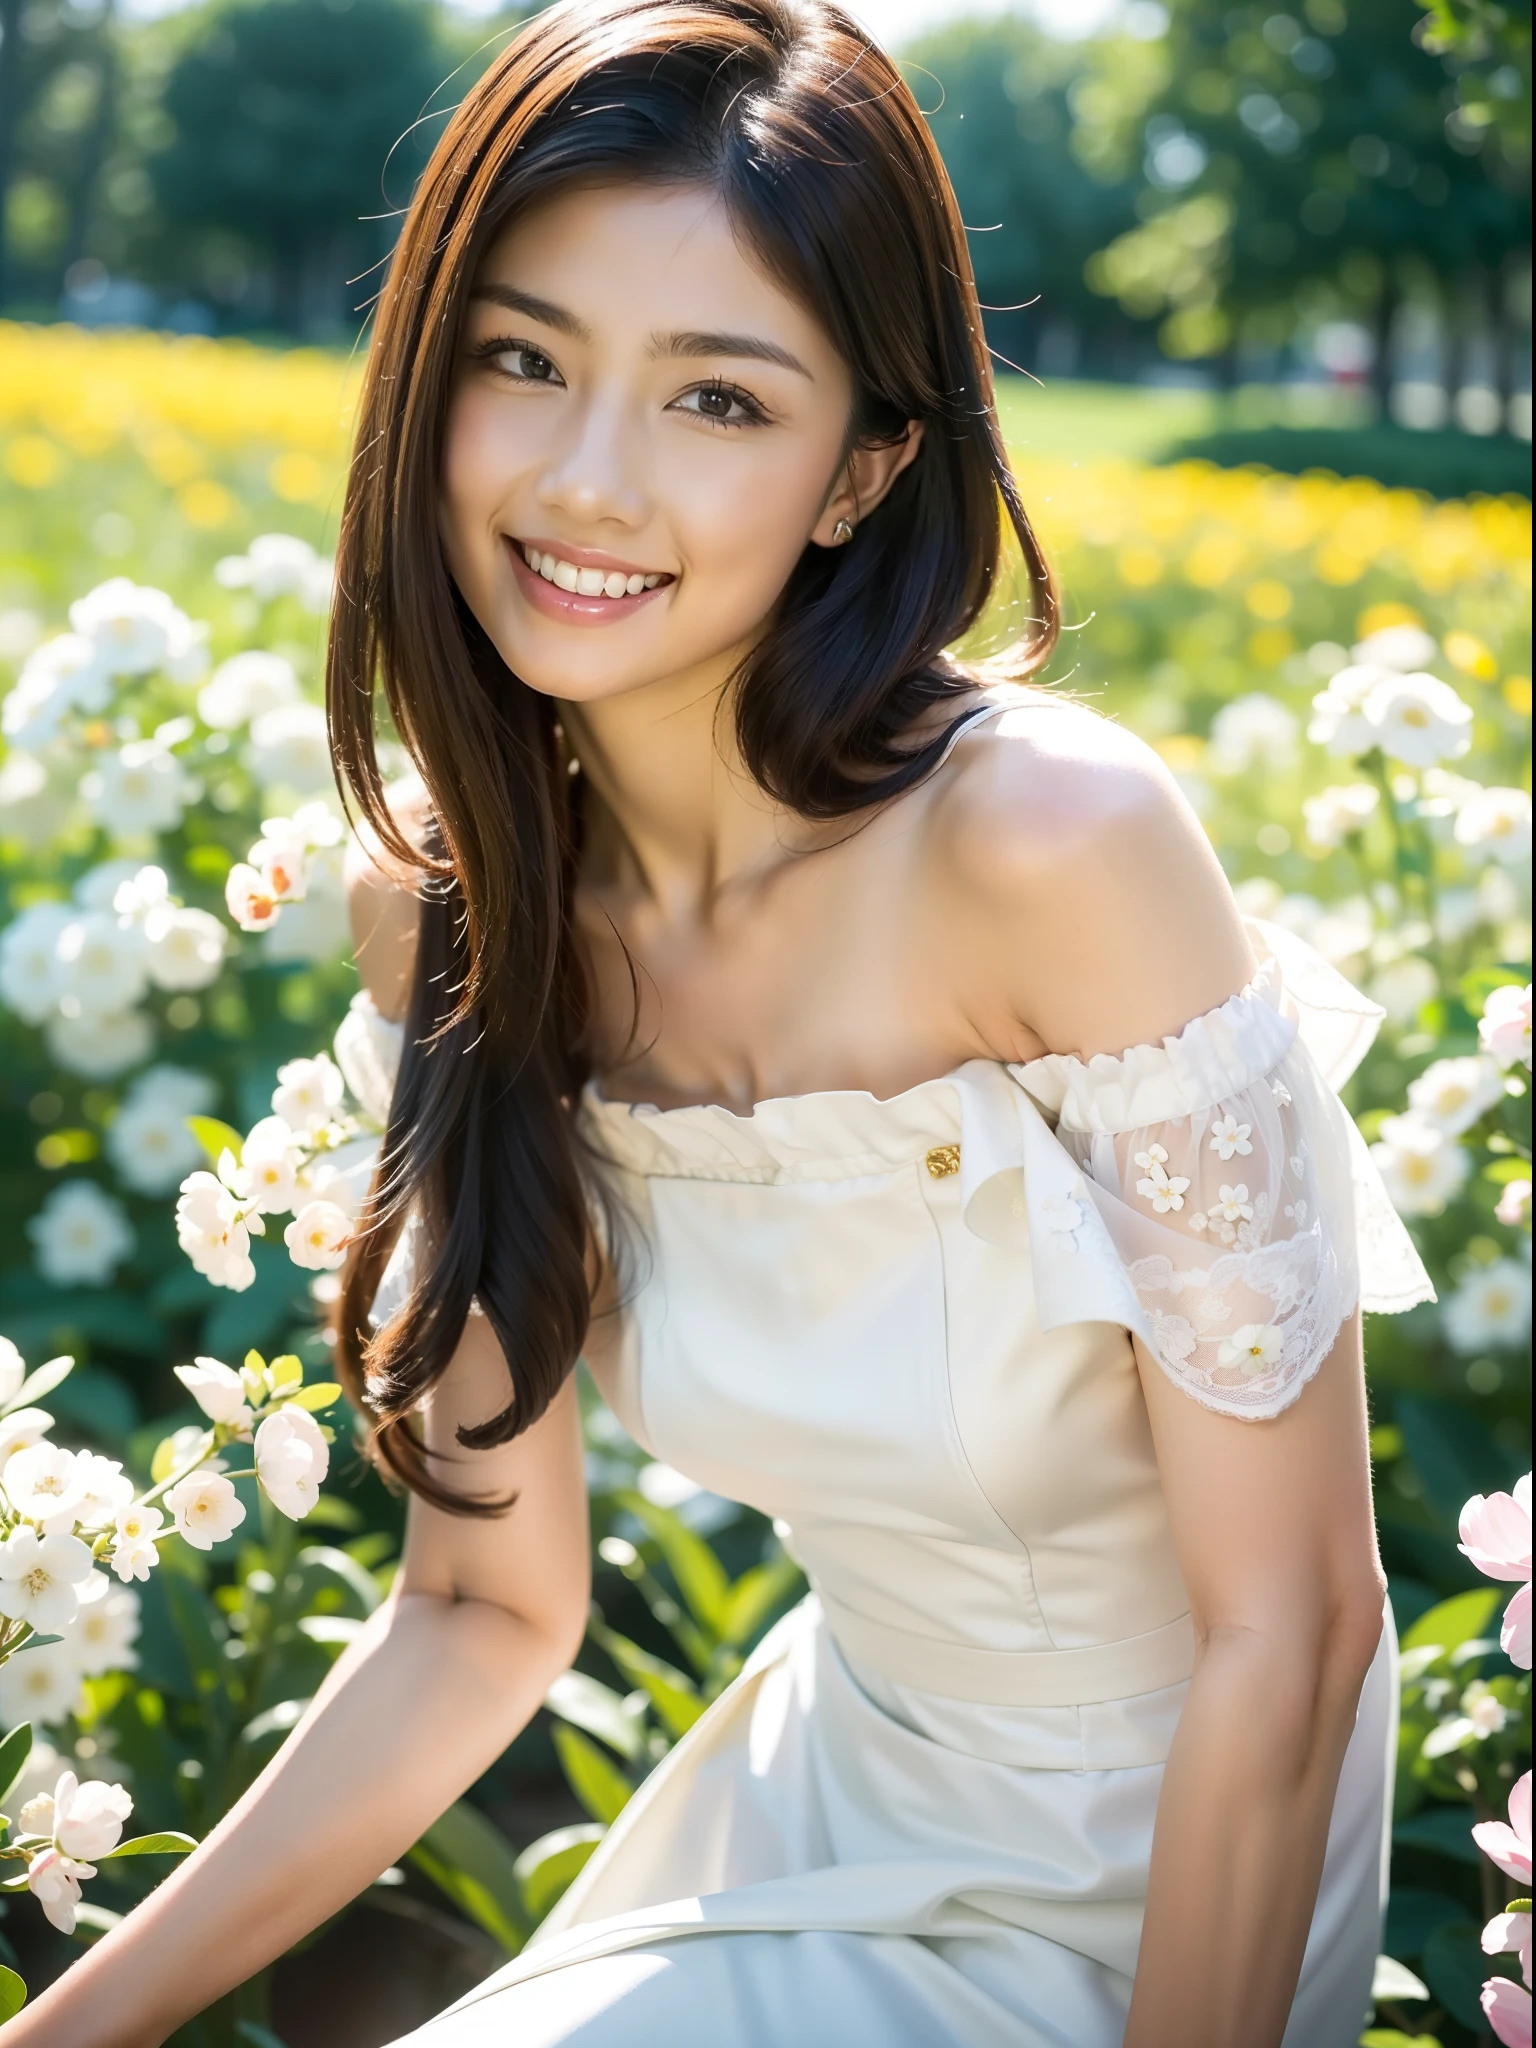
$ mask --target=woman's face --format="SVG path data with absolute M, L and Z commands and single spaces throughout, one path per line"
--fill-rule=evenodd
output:
M 902 466 L 902 450 L 859 455 L 852 489 L 844 449 L 853 396 L 849 373 L 820 326 L 738 247 L 719 199 L 703 189 L 642 187 L 572 191 L 521 218 L 492 246 L 474 286 L 447 431 L 442 483 L 442 526 L 451 570 L 470 607 L 510 667 L 537 691 L 585 702 L 732 662 L 754 641 L 808 541 L 832 544 L 837 518 L 865 511 Z

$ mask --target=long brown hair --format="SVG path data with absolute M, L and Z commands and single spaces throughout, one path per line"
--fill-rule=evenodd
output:
M 378 1180 L 338 1306 L 337 1353 L 349 1390 L 373 1412 L 375 1454 L 412 1489 L 457 1512 L 493 1512 L 499 1504 L 454 1490 L 430 1473 L 412 1412 L 449 1364 L 473 1300 L 487 1316 L 508 1362 L 507 1405 L 458 1439 L 469 1450 L 504 1443 L 539 1417 L 573 1367 L 591 1315 L 587 1257 L 591 1179 L 573 1114 L 586 1078 L 585 979 L 571 924 L 582 798 L 561 757 L 556 706 L 510 671 L 456 592 L 438 535 L 439 470 L 467 295 L 484 252 L 516 213 L 577 184 L 700 184 L 719 192 L 744 247 L 822 323 L 849 367 L 856 394 L 849 446 L 897 440 L 912 419 L 926 423 L 920 453 L 844 548 L 807 547 L 732 695 L 740 751 L 761 786 L 802 815 L 835 818 L 892 799 L 931 772 L 956 721 L 931 715 L 972 683 L 945 651 L 978 619 L 1000 573 L 1005 520 L 1022 553 L 1037 616 L 1000 667 L 1020 679 L 1046 661 L 1058 630 L 1055 588 L 1004 456 L 962 220 L 925 120 L 893 63 L 829 0 L 563 0 L 529 24 L 466 97 L 433 153 L 403 227 L 378 309 L 342 526 L 326 681 L 334 758 L 342 787 L 390 851 L 420 874 L 420 942 L 402 1060 Z M 426 850 L 408 845 L 387 808 L 375 746 L 377 689 L 426 787 L 434 827 Z M 407 1212 L 419 1220 L 415 1277 L 407 1302 L 375 1333 L 367 1312 Z

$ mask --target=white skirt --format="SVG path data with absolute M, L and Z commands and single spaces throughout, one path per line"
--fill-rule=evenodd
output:
M 810 1597 L 770 1634 L 734 1683 L 643 1785 L 575 1884 L 523 1954 L 409 2039 L 412 2048 L 864 2048 L 1120 2048 L 1129 2010 L 1162 1762 L 1093 1771 L 1020 1761 L 1060 1741 L 1035 1710 L 971 1707 L 856 1677 Z M 1389 1612 L 1340 1777 L 1319 1895 L 1284 2048 L 1354 2048 L 1367 2017 L 1385 1897 L 1391 1773 L 1396 1744 L 1396 1645 Z M 1163 1753 L 1187 1686 L 1118 1704 Z

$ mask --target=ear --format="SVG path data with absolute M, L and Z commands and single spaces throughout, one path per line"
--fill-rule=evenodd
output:
M 817 544 L 828 548 L 842 543 L 836 531 L 841 520 L 853 529 L 875 509 L 919 452 L 925 427 L 921 421 L 909 421 L 901 439 L 876 446 L 856 448 L 838 478 L 809 538 Z

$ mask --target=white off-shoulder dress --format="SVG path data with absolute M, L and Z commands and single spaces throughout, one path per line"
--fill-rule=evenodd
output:
M 716 1106 L 660 1111 L 587 1096 L 582 1110 L 639 1247 L 618 1356 L 600 1382 L 614 1413 L 655 1458 L 777 1519 L 813 1590 L 763 1641 L 740 1676 L 646 1781 L 527 1951 L 409 2040 L 418 2048 L 1112 2048 L 1122 2040 L 1136 1963 L 1159 1785 L 1194 1661 L 1191 1623 L 1129 1334 L 1135 1332 L 1188 1398 L 1255 1428 L 1299 1398 L 1355 1305 L 1393 1312 L 1432 1294 L 1337 1091 L 1375 1035 L 1378 1010 L 1289 933 L 1254 925 L 1261 968 L 1250 986 L 1170 1039 L 1113 1057 L 970 1063 L 888 1101 L 843 1091 L 768 1101 L 743 1118 Z M 1390 1615 L 1345 1760 L 1287 2048 L 1354 2048 L 1367 2009 L 1382 1908 L 1396 1691 Z

